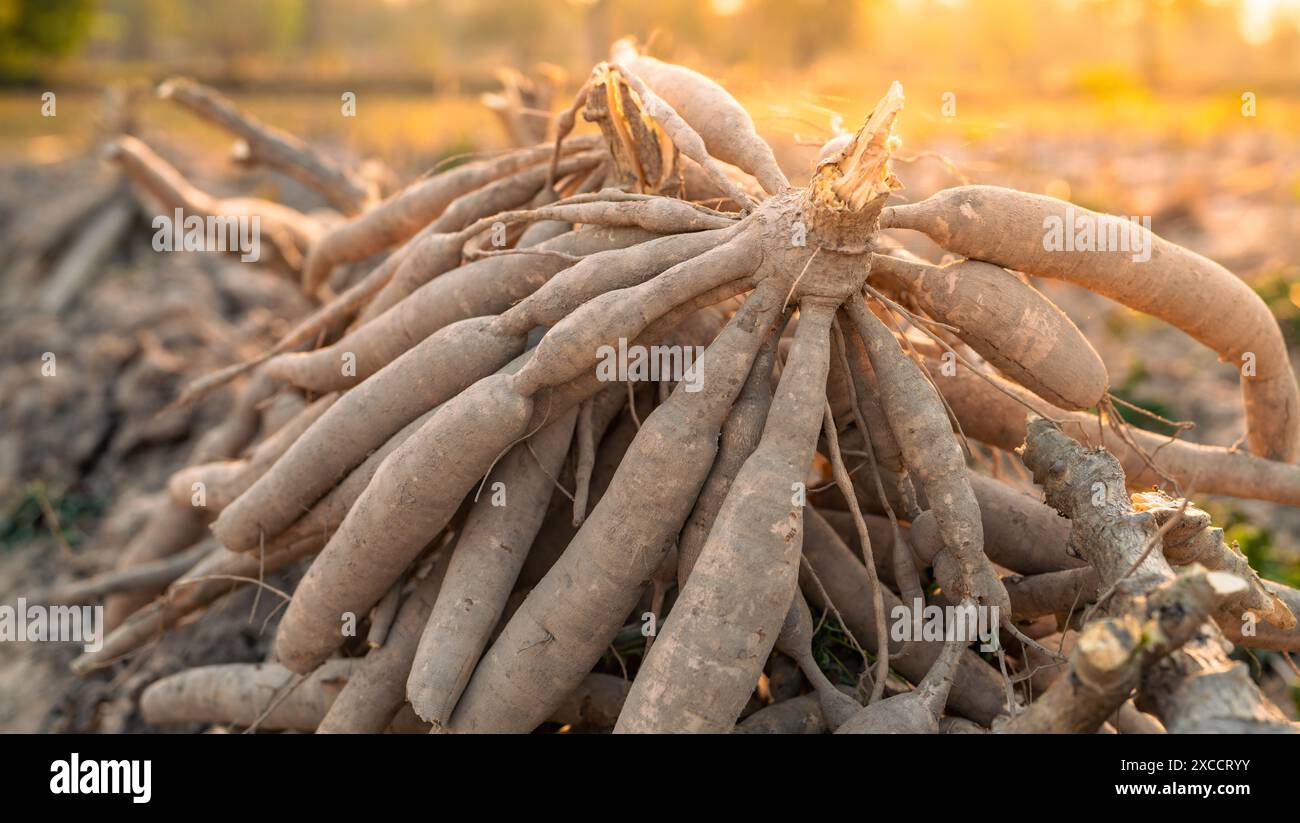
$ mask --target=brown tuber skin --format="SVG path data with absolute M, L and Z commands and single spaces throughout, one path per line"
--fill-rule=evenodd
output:
M 1134 231 L 1138 247 L 1150 243 L 1150 260 L 1135 260 L 1132 251 L 1048 251 L 1044 248 L 1045 220 L 1056 219 L 1069 233 L 1081 219 L 1096 227 L 1117 220 L 1053 198 L 991 186 L 966 186 L 943 191 L 920 203 L 891 207 L 882 216 L 883 226 L 923 231 L 944 248 L 965 256 L 1030 274 L 1070 281 L 1168 322 L 1216 351 L 1224 361 L 1242 370 L 1241 382 L 1251 450 L 1255 455 L 1290 463 L 1300 457 L 1300 396 L 1279 327 L 1265 303 L 1249 286 L 1218 264 L 1150 233 L 1147 229 L 1124 222 L 1122 232 Z
M 698 496 L 696 504 L 679 538 L 677 574 L 679 587 L 685 585 L 721 506 L 739 469 L 757 445 L 771 404 L 773 367 L 779 335 L 774 333 L 766 341 L 756 357 L 748 377 L 722 428 L 718 456 Z
M 821 734 L 827 731 L 818 697 L 812 694 L 787 699 L 759 710 L 738 723 L 732 733 L 737 734 Z
M 758 136 L 749 114 L 717 83 L 693 70 L 639 54 L 631 40 L 620 40 L 613 48 L 613 59 L 633 71 L 699 133 L 710 154 L 753 175 L 769 194 L 779 194 L 789 188 L 789 184 L 766 143 Z
M 920 307 L 932 318 L 957 327 L 955 334 L 996 368 L 1047 401 L 1065 409 L 1080 410 L 1096 406 L 1105 398 L 1109 383 L 1106 369 L 1098 354 L 1070 319 L 1039 292 L 1002 268 L 971 259 L 937 266 L 903 260 L 889 255 L 872 254 L 872 275 L 895 281 L 915 297 Z
M 405 691 L 417 714 L 439 727 L 446 724 L 498 622 L 544 516 L 575 426 L 575 412 L 570 412 L 511 450 L 491 473 L 459 536 L 442 589 L 443 594 L 426 621 Z M 503 506 L 495 499 L 498 489 L 506 495 Z
M 280 625 L 276 640 L 276 658 L 292 671 L 307 672 L 325 660 L 345 640 L 340 628 L 347 615 L 365 615 L 426 544 L 446 524 L 464 496 L 481 477 L 481 466 L 492 461 L 506 445 L 524 435 L 532 412 L 531 402 L 510 392 L 508 375 L 498 375 L 476 384 L 459 404 L 444 404 L 422 428 L 388 457 L 299 585 Z M 508 410 L 513 427 L 498 418 L 495 430 L 476 436 L 479 404 Z M 434 440 L 427 433 L 444 428 L 454 433 L 450 438 Z M 366 556 L 366 574 L 356 574 L 356 557 Z M 401 530 L 384 528 L 385 523 L 403 523 Z
M 451 555 L 449 548 L 444 548 L 415 588 L 402 600 L 394 622 L 382 646 L 370 650 L 365 657 L 354 669 L 348 682 L 316 729 L 316 733 L 380 733 L 391 723 L 405 702 L 405 682 L 415 657 L 422 630 L 439 596 Z
M 574 688 L 614 637 L 677 534 L 713 460 L 723 417 L 739 392 L 752 361 L 781 305 L 773 289 L 759 289 L 752 293 L 736 317 L 707 350 L 699 366 L 709 377 L 702 391 L 690 393 L 681 386 L 643 424 L 608 489 L 559 560 L 532 592 L 481 662 L 450 722 L 454 731 L 529 731 L 547 717 L 559 700 Z M 643 511 L 656 511 L 656 517 L 633 531 L 628 525 Z M 676 484 L 661 482 L 671 472 Z
M 981 606 L 996 606 L 1009 613 L 1007 595 L 984 551 L 984 541 L 978 503 L 971 488 L 961 449 L 951 436 L 946 414 L 936 391 L 924 380 L 919 366 L 900 350 L 886 327 L 858 299 L 848 302 L 849 315 L 863 338 L 878 381 L 882 408 L 907 462 L 931 504 L 948 559 L 955 565 L 955 576 L 948 583 L 960 597 L 973 597 Z
M 1026 406 L 1046 418 L 1059 421 L 1071 437 L 1092 445 L 1103 445 L 1120 460 L 1131 485 L 1137 489 L 1162 484 L 1167 476 L 1203 495 L 1222 495 L 1270 501 L 1293 506 L 1300 505 L 1300 466 L 1266 459 L 1243 450 L 1192 443 L 1129 427 L 1126 433 L 1132 445 L 1110 424 L 1099 433 L 1097 419 L 1093 414 L 1068 412 L 1054 407 L 1024 389 L 996 375 L 979 375 L 964 366 L 955 375 L 936 377 L 936 382 L 967 436 L 1011 451 L 1024 442 Z M 941 375 L 937 366 L 931 372 Z
M 810 602 L 823 610 L 835 606 L 846 627 L 861 641 L 868 652 L 875 652 L 875 634 L 874 611 L 870 607 L 870 580 L 861 562 L 816 509 L 809 508 L 805 513 L 804 555 L 808 562 L 800 573 L 800 587 Z M 1000 676 L 971 650 L 960 658 L 949 700 L 949 709 L 986 726 L 1005 709 Z M 916 683 L 924 678 L 941 654 L 945 644 L 939 642 L 914 640 L 907 644 L 897 643 L 891 650 L 891 665 L 898 672 Z M 893 591 L 884 591 L 886 614 L 892 614 L 902 603 Z
M 794 503 L 791 493 L 811 462 L 823 416 L 825 379 L 829 366 L 829 328 L 834 306 L 811 300 L 804 305 L 791 356 L 803 368 L 786 370 L 778 385 L 760 443 L 738 472 L 697 563 L 640 671 L 616 727 L 616 732 L 730 732 L 773 646 L 797 586 L 803 507 Z M 700 681 L 707 671 L 707 684 Z
M 303 266 L 302 282 L 305 293 L 314 294 L 325 281 L 335 266 L 363 259 L 409 238 L 430 221 L 437 218 L 455 199 L 484 185 L 548 159 L 548 146 L 512 151 L 495 159 L 464 165 L 445 174 L 428 177 L 393 195 L 350 221 L 331 230 L 312 246 Z

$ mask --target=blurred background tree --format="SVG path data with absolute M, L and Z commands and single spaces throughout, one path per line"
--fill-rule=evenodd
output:
M 909 99 L 908 140 L 937 131 L 978 141 L 1019 122 L 1021 128 L 1063 133 L 1097 124 L 1202 136 L 1247 125 L 1239 110 L 1243 92 L 1256 93 L 1272 129 L 1285 130 L 1300 120 L 1300 0 L 655 0 L 133 0 L 0 0 L 0 85 L 22 83 L 30 88 L 0 97 L 0 119 L 15 112 L 0 132 L 0 145 L 56 136 L 72 139 L 61 149 L 51 140 L 27 145 L 31 156 L 52 157 L 90 136 L 73 131 L 90 117 L 29 120 L 31 86 L 59 91 L 61 109 L 110 85 L 141 92 L 170 74 L 186 74 L 224 89 L 254 111 L 306 136 L 340 133 L 336 104 L 342 91 L 365 93 L 367 117 L 344 124 L 349 140 L 391 158 L 410 145 L 472 151 L 491 127 L 476 96 L 497 89 L 496 71 L 506 65 L 530 73 L 542 62 L 568 70 L 570 91 L 620 36 L 634 35 L 652 54 L 698 68 L 733 90 L 764 128 L 794 139 L 825 138 L 829 122 L 852 123 L 893 79 L 904 81 Z M 193 128 L 174 112 L 159 112 L 169 129 Z M 958 99 L 958 118 L 940 114 L 941 99 Z
M 73 52 L 89 34 L 94 17 L 95 7 L 93 0 L 0 0 L 0 83 L 9 84 L 34 81 L 57 58 Z
M 793 85 L 809 71 L 880 75 L 924 72 L 928 77 L 955 85 L 1067 93 L 1118 83 L 1154 91 L 1205 91 L 1251 75 L 1264 84 L 1294 89 L 1300 81 L 1300 0 L 657 0 L 268 0 L 0 0 L 0 56 L 7 79 L 51 71 L 55 57 L 67 57 L 58 68 L 62 80 L 100 81 L 180 69 L 224 84 L 309 89 L 348 81 L 362 86 L 476 88 L 491 85 L 491 71 L 502 63 L 526 67 L 543 60 L 581 73 L 603 56 L 610 40 L 628 33 L 653 43 L 655 51 L 738 77 Z

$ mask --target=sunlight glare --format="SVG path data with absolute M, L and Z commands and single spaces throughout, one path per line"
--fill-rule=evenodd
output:
M 709 5 L 710 9 L 715 15 L 723 17 L 729 17 L 738 14 L 743 8 L 744 4 L 744 0 L 709 0 Z

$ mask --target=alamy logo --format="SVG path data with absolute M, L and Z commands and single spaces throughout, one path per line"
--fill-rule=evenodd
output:
M 610 382 L 665 381 L 681 382 L 685 384 L 685 391 L 693 393 L 700 391 L 703 386 L 703 368 L 699 360 L 704 351 L 704 346 L 678 346 L 674 345 L 656 346 L 629 345 L 626 338 L 619 338 L 618 346 L 602 345 L 597 350 L 598 362 L 596 368 L 597 380 Z
M 46 606 L 38 604 L 28 604 L 25 598 L 19 598 L 16 607 L 8 604 L 0 605 L 0 642 L 80 642 L 86 652 L 100 651 L 103 643 L 103 606 Z
M 50 791 L 54 794 L 123 794 L 132 796 L 132 802 L 137 804 L 148 803 L 151 798 L 151 760 L 145 760 L 81 760 L 78 753 L 73 752 L 68 760 L 56 760 L 51 765 Z
M 1065 216 L 1049 215 L 1043 218 L 1044 237 L 1043 246 L 1045 251 L 1131 252 L 1133 262 L 1146 262 L 1151 258 L 1152 245 L 1151 220 L 1149 216 L 1128 218 L 1076 210 L 1072 205 L 1065 209 Z
M 150 225 L 156 230 L 152 242 L 154 250 L 160 252 L 183 251 L 200 251 L 239 252 L 241 262 L 257 262 L 260 258 L 260 215 L 216 216 L 184 215 L 183 210 L 177 207 L 172 215 L 156 215 Z

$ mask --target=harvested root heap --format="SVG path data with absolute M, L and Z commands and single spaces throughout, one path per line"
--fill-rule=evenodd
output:
M 76 669 L 85 672 L 130 654 L 238 585 L 311 558 L 276 627 L 273 663 L 195 669 L 152 685 L 141 700 L 146 719 L 327 731 L 528 732 L 551 723 L 628 732 L 1037 730 L 1291 728 L 1223 649 L 1224 638 L 1294 650 L 1296 593 L 1260 579 L 1197 511 L 1171 499 L 1131 501 L 1117 460 L 1073 441 L 1103 438 L 1137 482 L 1299 503 L 1297 388 L 1277 324 L 1247 286 L 1220 266 L 1156 237 L 1145 265 L 1108 252 L 1044 251 L 1043 220 L 1073 206 L 988 185 L 953 188 L 915 205 L 889 205 L 900 184 L 890 166 L 904 93 L 895 83 L 857 132 L 828 143 L 807 187 L 792 187 L 747 113 L 714 81 L 619 44 L 557 121 L 555 145 L 528 147 L 429 176 L 380 202 L 354 196 L 348 220 L 304 222 L 259 205 L 286 232 L 285 263 L 299 250 L 302 286 L 326 302 L 266 355 L 212 376 L 186 398 L 250 370 L 251 384 L 301 392 L 313 401 L 242 458 L 190 466 L 172 480 L 179 512 L 195 483 L 204 483 L 215 546 L 160 597 L 129 616 Z M 1103 362 L 1063 312 L 1010 270 L 1071 281 L 1169 321 L 1236 363 L 1248 352 L 1255 367 L 1242 379 L 1251 454 L 1174 442 L 1158 450 L 1113 414 Z M 968 435 L 1005 450 L 1020 446 L 1051 507 L 969 469 L 954 419 Z M 836 683 L 819 666 L 811 606 L 838 626 L 865 663 L 856 684 Z M 657 345 L 703 354 L 643 388 L 636 367 L 609 368 L 609 358 Z M 882 229 L 918 230 L 965 259 L 938 267 L 900 251 Z M 926 601 L 943 615 L 936 630 L 910 635 Z M 568 136 L 579 114 L 600 126 L 600 138 Z M 975 616 L 988 626 L 978 639 L 960 631 Z M 367 273 L 349 265 L 386 253 Z M 1098 483 L 1106 505 L 1088 507 Z M 828 476 L 834 491 L 808 489 Z

